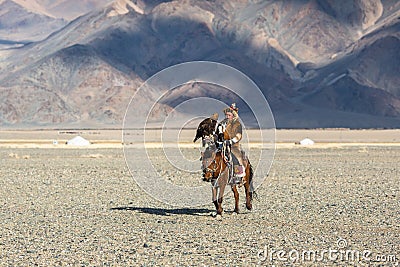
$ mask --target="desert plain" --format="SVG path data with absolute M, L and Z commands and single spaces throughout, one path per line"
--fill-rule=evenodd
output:
M 0 266 L 301 266 L 398 266 L 400 262 L 400 130 L 353 130 L 343 129 L 325 130 L 277 130 L 275 156 L 267 177 L 256 190 L 258 196 L 253 201 L 253 211 L 247 211 L 244 205 L 243 190 L 241 190 L 240 214 L 233 213 L 233 199 L 229 189 L 223 202 L 224 212 L 221 218 L 211 216 L 214 210 L 211 200 L 211 191 L 204 205 L 193 207 L 175 207 L 156 200 L 144 192 L 133 179 L 134 172 L 128 169 L 121 142 L 121 130 L 0 130 Z M 189 182 L 194 185 L 203 184 L 200 174 L 179 172 L 161 161 L 160 169 L 171 183 Z M 198 146 L 191 143 L 194 133 L 188 130 L 182 137 L 182 152 L 194 158 L 199 156 Z M 79 147 L 65 145 L 65 141 L 79 134 L 93 143 L 89 146 Z M 294 144 L 307 136 L 315 141 L 315 145 L 303 146 Z M 162 148 L 155 143 L 147 148 L 150 154 L 162 154 Z M 142 159 L 134 159 L 140 171 Z

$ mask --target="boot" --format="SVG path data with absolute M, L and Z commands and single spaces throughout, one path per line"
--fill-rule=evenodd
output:
M 244 167 L 241 165 L 234 165 L 234 171 L 233 182 L 234 184 L 238 184 L 240 188 L 243 184 L 242 179 L 245 175 Z

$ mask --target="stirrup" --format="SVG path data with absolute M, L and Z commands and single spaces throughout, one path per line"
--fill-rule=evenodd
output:
M 243 182 L 242 177 L 234 176 L 232 179 L 233 184 L 237 184 L 241 186 L 242 184 L 243 186 Z

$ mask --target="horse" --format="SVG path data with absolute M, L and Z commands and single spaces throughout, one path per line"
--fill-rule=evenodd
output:
M 234 212 L 238 214 L 239 212 L 239 194 L 236 183 L 232 183 L 233 167 L 232 161 L 228 162 L 225 161 L 223 153 L 227 150 L 225 146 L 219 147 L 214 143 L 208 142 L 208 145 L 202 154 L 203 180 L 207 182 L 211 182 L 212 188 L 212 199 L 215 206 L 217 215 L 222 215 L 223 210 L 222 205 L 224 192 L 226 185 L 230 184 L 235 197 L 235 205 Z M 253 168 L 247 156 L 243 157 L 243 163 L 245 167 L 245 175 L 242 181 L 244 186 L 246 198 L 246 207 L 248 210 L 252 210 L 253 191 Z

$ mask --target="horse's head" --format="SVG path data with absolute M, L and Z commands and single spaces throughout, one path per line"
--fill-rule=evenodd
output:
M 218 177 L 220 169 L 219 166 L 220 164 L 216 149 L 206 149 L 204 153 L 202 155 L 202 161 L 203 177 L 203 181 L 209 182 L 210 181 L 214 178 Z

